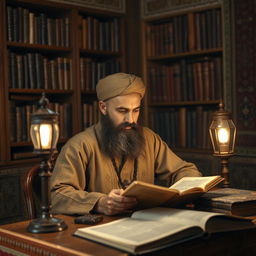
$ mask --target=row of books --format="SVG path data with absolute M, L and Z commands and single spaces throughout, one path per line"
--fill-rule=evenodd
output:
M 10 142 L 26 142 L 31 141 L 30 137 L 31 115 L 33 113 L 39 108 L 36 104 L 30 104 L 18 105 L 13 101 L 9 101 L 9 113 L 10 135 Z M 67 103 L 50 103 L 49 108 L 60 114 L 59 115 L 59 126 L 60 134 L 59 139 L 66 139 L 72 136 L 72 112 L 71 114 L 72 109 L 71 104 Z
M 65 90 L 70 90 L 73 88 L 72 83 L 71 69 L 72 65 L 72 59 L 66 58 L 58 57 L 54 59 L 50 59 L 38 53 L 32 53 L 20 54 L 9 51 L 9 88 L 28 89 L 42 89 Z
M 47 14 L 41 12 L 37 12 L 21 7 L 7 6 L 7 40 L 11 42 L 19 42 L 33 44 L 44 44 L 54 46 L 70 47 L 70 22 L 68 17 L 58 18 L 60 17 L 51 17 Z
M 164 110 L 155 110 L 153 113 L 151 123 L 152 121 L 152 127 L 167 143 L 170 147 L 187 148 L 208 149 L 212 148 L 211 147 L 209 132 L 209 128 L 212 118 L 213 110 L 209 109 L 205 109 L 201 106 L 197 106 L 197 107 L 189 109 L 184 107 L 178 108 L 172 108 Z
M 98 106 L 98 102 L 96 101 L 94 101 L 90 103 L 85 103 L 82 105 L 83 115 L 83 129 L 84 129 L 94 124 L 99 120 L 100 112 Z
M 119 21 L 116 17 L 110 20 L 101 20 L 91 16 L 89 16 L 81 19 L 82 27 L 81 25 L 82 31 L 82 36 L 81 40 L 83 49 L 105 51 L 118 52 L 120 47 L 119 43 L 120 39 L 120 34 Z
M 176 16 L 172 18 L 172 20 L 165 23 L 159 24 L 153 24 L 147 27 L 147 31 L 146 40 L 148 56 L 154 56 L 165 55 L 182 52 L 188 52 L 188 28 L 187 15 L 182 15 L 180 16 Z
M 218 100 L 221 96 L 221 90 L 223 82 L 222 67 L 222 60 L 217 56 L 216 58 L 207 58 L 199 60 L 190 61 L 182 60 L 180 62 L 170 65 L 150 65 L 148 72 L 148 77 L 151 101 L 153 103 L 172 103 L 182 101 L 197 101 Z
M 152 24 L 147 27 L 147 48 L 148 56 L 155 56 L 168 55 L 176 53 L 199 50 L 215 48 L 221 47 L 222 43 L 221 28 L 221 18 L 220 9 L 214 9 L 192 14 L 176 16 L 166 22 L 158 24 Z
M 219 9 L 213 9 L 209 10 L 195 13 L 193 18 L 191 20 L 191 28 L 190 49 L 193 50 L 201 50 L 214 48 L 218 48 L 222 47 L 222 33 L 221 10 Z
M 88 58 L 80 58 L 80 76 L 81 74 L 80 80 L 81 86 L 81 90 L 86 91 L 94 91 L 97 83 L 99 80 L 107 75 L 121 71 L 120 70 L 120 64 L 119 60 L 115 59 L 111 59 L 106 61 L 98 61 L 94 59 Z

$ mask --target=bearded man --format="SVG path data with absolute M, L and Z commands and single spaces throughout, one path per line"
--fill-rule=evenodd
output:
M 136 198 L 122 196 L 123 189 L 134 180 L 170 186 L 184 176 L 202 176 L 195 165 L 179 158 L 158 135 L 148 128 L 137 125 L 141 106 L 141 101 L 145 93 L 145 86 L 141 79 L 135 75 L 123 73 L 116 73 L 101 79 L 97 84 L 96 89 L 101 117 L 99 122 L 71 138 L 62 149 L 58 157 L 51 179 L 52 212 L 56 213 L 69 214 L 83 214 L 91 212 L 96 212 L 111 215 L 122 213 L 135 208 L 137 203 Z

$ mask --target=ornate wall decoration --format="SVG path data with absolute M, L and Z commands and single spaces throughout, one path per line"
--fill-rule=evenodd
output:
M 232 36 L 232 18 L 231 1 L 233 0 L 221 0 L 223 16 L 222 15 L 223 23 L 223 80 L 224 78 L 223 85 L 223 98 L 225 105 L 225 109 L 231 112 L 232 113 L 234 112 L 233 105 L 233 88 L 234 84 L 233 73 L 232 66 L 233 68 L 233 62 L 232 41 L 233 43 Z
M 238 0 L 233 2 L 233 15 L 234 19 L 233 23 L 234 29 L 234 47 L 235 65 L 234 69 L 235 83 L 234 90 L 235 100 L 234 105 L 237 130 L 237 144 L 240 149 L 240 152 L 250 155 L 256 155 L 255 145 L 256 147 L 256 35 L 255 31 L 256 25 L 256 4 L 255 0 L 246 0 L 248 1 Z
M 248 158 L 236 156 L 231 158 L 229 163 L 230 175 L 230 181 L 232 185 L 232 187 L 243 189 L 249 189 L 256 190 L 255 167 L 256 162 L 255 158 L 250 158 L 250 160 L 248 160 Z

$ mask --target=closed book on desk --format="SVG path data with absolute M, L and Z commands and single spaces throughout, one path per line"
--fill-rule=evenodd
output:
M 241 216 L 249 216 L 256 215 L 256 191 L 244 190 L 232 188 L 220 188 L 222 189 L 213 190 L 206 193 L 201 197 L 196 200 L 195 204 L 198 209 L 217 212 L 221 212 L 223 213 Z
M 138 202 L 138 206 L 141 208 L 154 207 L 162 205 L 168 202 L 168 206 L 174 206 L 185 203 L 189 203 L 207 191 L 214 187 L 224 179 L 219 176 L 208 176 L 206 177 L 184 177 L 168 188 L 166 187 L 160 186 L 139 181 L 135 181 L 128 186 L 124 191 L 122 195 L 126 196 L 135 197 Z
M 74 235 L 85 238 L 135 254 L 141 254 L 156 250 L 199 237 L 211 234 L 212 233 L 244 229 L 255 228 L 255 225 L 252 220 L 230 216 L 226 216 L 218 213 L 204 212 L 192 210 L 188 210 L 169 208 L 164 208 L 158 207 L 134 212 L 131 217 L 125 218 L 108 223 L 90 227 L 80 228 L 75 231 Z

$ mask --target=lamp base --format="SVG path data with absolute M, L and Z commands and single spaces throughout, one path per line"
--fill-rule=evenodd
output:
M 47 217 L 49 218 L 39 218 L 32 221 L 30 223 L 27 228 L 27 231 L 33 233 L 44 233 L 55 232 L 59 232 L 65 230 L 67 227 L 66 223 L 61 219 L 52 217 Z

